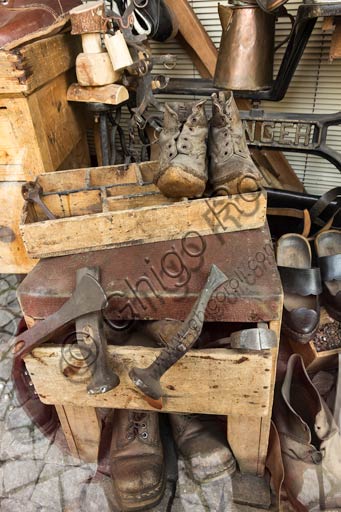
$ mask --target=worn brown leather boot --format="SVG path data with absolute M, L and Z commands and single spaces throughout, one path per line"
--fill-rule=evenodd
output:
M 170 414 L 169 416 L 175 442 L 178 450 L 184 459 L 186 467 L 191 477 L 198 482 L 203 482 L 213 478 L 225 472 L 230 476 L 236 471 L 236 462 L 230 450 L 227 445 L 226 436 L 223 431 L 219 429 L 217 422 L 213 420 L 208 416 L 203 415 L 175 414 Z
M 155 183 L 164 195 L 170 197 L 201 197 L 205 189 L 207 178 L 207 160 L 206 156 L 207 148 L 206 141 L 208 133 L 208 122 L 204 108 L 205 99 L 191 103 L 173 103 L 165 105 L 163 130 L 160 135 L 160 170 L 155 179 Z
M 336 386 L 336 394 L 333 414 L 312 382 L 304 366 L 302 357 L 298 354 L 292 354 L 288 360 L 286 374 L 281 389 L 277 389 L 277 394 L 274 404 L 273 415 L 280 441 L 282 461 L 284 468 L 284 479 L 283 484 L 288 498 L 295 510 L 303 511 L 322 510 L 341 510 L 341 490 L 340 486 L 341 464 L 341 388 L 340 365 Z
M 157 504 L 163 496 L 165 485 L 165 475 L 162 443 L 160 438 L 158 413 L 127 410 L 115 410 L 113 431 L 110 455 L 112 477 L 115 496 L 122 511 L 136 511 L 151 507 Z
M 232 92 L 225 93 L 220 91 L 218 96 L 215 92 L 212 96 L 212 118 L 210 122 L 209 141 L 209 178 L 215 192 L 221 195 L 244 193 L 258 190 L 260 185 L 261 175 L 252 160 L 248 149 L 238 109 L 234 100 Z

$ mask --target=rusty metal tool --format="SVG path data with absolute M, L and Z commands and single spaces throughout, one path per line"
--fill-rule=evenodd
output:
M 59 310 L 42 321 L 36 324 L 30 329 L 22 333 L 15 338 L 13 351 L 17 356 L 22 358 L 38 346 L 49 340 L 51 336 L 71 322 L 84 315 L 99 311 L 106 306 L 107 298 L 102 288 L 96 279 L 91 274 L 86 273 L 80 280 L 70 298 Z
M 212 265 L 210 272 L 204 287 L 196 301 L 190 313 L 177 333 L 171 339 L 167 346 L 161 352 L 154 362 L 147 368 L 139 368 L 135 367 L 130 370 L 129 375 L 134 384 L 148 397 L 154 400 L 158 400 L 164 395 L 160 383 L 161 376 L 183 356 L 194 344 L 198 338 L 202 330 L 206 308 L 215 290 L 228 279 L 225 275 L 216 265 Z
M 99 394 L 104 393 L 116 387 L 120 381 L 118 375 L 111 370 L 107 354 L 107 342 L 104 335 L 103 324 L 103 318 L 100 311 L 96 311 L 80 317 L 76 320 L 76 333 L 77 343 L 85 360 L 89 362 L 89 367 L 92 377 L 87 387 L 88 394 Z M 79 283 L 85 274 L 92 275 L 95 279 L 99 280 L 99 270 L 97 266 L 93 268 L 85 268 L 77 270 L 77 283 Z
M 258 323 L 256 328 L 249 328 L 234 332 L 228 337 L 219 339 L 209 344 L 204 348 L 229 348 L 247 351 L 257 351 L 270 350 L 275 347 L 276 347 L 278 342 L 276 334 L 273 330 L 269 329 L 267 323 Z
M 41 198 L 43 191 L 42 187 L 36 182 L 27 182 L 22 185 L 22 195 L 26 202 L 27 201 L 39 205 L 49 220 L 53 220 L 57 219 L 54 214 L 53 214 L 43 202 Z

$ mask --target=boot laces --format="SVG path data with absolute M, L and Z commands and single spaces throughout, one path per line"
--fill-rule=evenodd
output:
M 127 434 L 127 440 L 134 440 L 137 436 L 146 441 L 149 435 L 146 429 L 147 429 L 146 421 L 146 417 L 145 413 L 137 412 L 132 412 L 130 416 Z

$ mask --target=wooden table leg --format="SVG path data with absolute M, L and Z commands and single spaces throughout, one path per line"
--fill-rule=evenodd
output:
M 269 391 L 269 395 L 270 411 L 268 415 L 263 417 L 234 416 L 232 415 L 227 417 L 227 439 L 239 465 L 241 473 L 248 473 L 260 476 L 264 475 L 266 457 L 267 455 L 273 402 L 278 352 L 278 347 L 272 350 L 272 366 L 271 385 Z M 281 320 L 269 322 L 269 328 L 275 331 L 277 335 L 279 345 Z
M 56 405 L 56 409 L 71 453 L 74 457 L 78 458 L 85 462 L 97 462 L 101 431 L 101 423 L 96 409 L 92 407 L 80 407 Z

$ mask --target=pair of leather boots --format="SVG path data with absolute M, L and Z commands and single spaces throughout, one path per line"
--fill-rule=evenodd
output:
M 155 412 L 148 412 L 128 410 L 115 410 L 110 457 L 114 493 L 121 511 L 142 510 L 156 505 L 162 498 L 165 489 L 166 479 L 165 463 L 159 425 L 159 414 Z M 208 417 L 193 415 L 170 414 L 169 417 L 175 442 L 179 452 L 184 459 L 189 474 L 195 481 L 202 482 L 215 477 L 223 473 L 232 474 L 236 468 L 236 464 L 232 454 L 226 443 L 226 437 L 217 424 Z
M 205 110 L 206 99 L 190 103 L 171 103 L 165 105 L 164 122 L 159 141 L 160 145 L 160 170 L 155 179 L 155 183 L 165 196 L 177 198 L 181 197 L 194 198 L 201 197 L 205 190 L 208 179 L 212 187 L 212 193 L 216 195 L 226 195 L 251 192 L 258 190 L 260 185 L 261 176 L 250 155 L 238 109 L 234 100 L 232 92 L 221 92 L 212 95 L 212 117 L 209 122 Z

